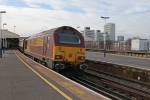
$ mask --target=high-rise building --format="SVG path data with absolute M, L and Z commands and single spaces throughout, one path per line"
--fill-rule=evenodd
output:
M 115 24 L 113 23 L 107 23 L 104 27 L 104 32 L 108 34 L 109 36 L 109 38 L 111 41 L 115 41 Z
M 118 36 L 117 39 L 118 42 L 123 41 L 124 41 L 124 36 Z
M 95 35 L 95 41 L 103 41 L 103 34 L 100 30 L 96 30 Z
M 104 41 L 104 34 L 107 36 L 105 37 L 108 42 L 110 39 L 110 35 L 107 31 L 107 33 L 102 33 L 101 30 L 91 30 L 90 27 L 86 27 L 83 29 L 85 30 L 80 32 L 83 34 L 85 41 Z
M 83 35 L 85 39 L 85 41 L 94 41 L 95 39 L 95 30 L 91 30 L 90 27 L 85 27 L 83 33 Z

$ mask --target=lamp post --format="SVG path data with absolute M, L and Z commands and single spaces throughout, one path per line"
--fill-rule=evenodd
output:
M 104 32 L 104 57 L 106 57 L 106 32 Z M 111 17 L 107 17 L 101 16 L 102 20 L 103 18 L 105 22 L 104 28 L 106 24 L 106 20 L 110 18 Z
M 1 27 L 2 23 L 1 25 L 2 21 L 2 13 L 6 13 L 6 11 L 0 11 L 0 38 L 1 36 L 0 41 L 0 58 L 2 58 L 2 29 Z
M 4 49 L 3 52 L 5 52 L 6 46 L 6 37 L 5 33 L 3 33 L 3 37 L 4 37 L 3 41 L 3 45 Z M 4 29 L 5 31 L 5 27 L 4 26 L 8 24 L 7 23 L 3 23 L 3 31 Z

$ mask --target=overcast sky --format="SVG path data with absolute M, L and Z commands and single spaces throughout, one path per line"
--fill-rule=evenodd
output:
M 116 31 L 117 35 L 125 35 L 126 37 L 139 36 L 143 37 L 144 38 L 150 38 L 150 0 L 0 0 L 0 10 L 5 10 L 8 12 L 5 14 L 3 14 L 3 23 L 6 22 L 7 24 L 6 28 L 7 28 L 12 31 L 13 31 L 13 26 L 16 25 L 16 32 L 21 35 L 28 36 L 45 30 L 64 25 L 72 26 L 76 28 L 78 26 L 82 27 L 78 30 L 82 30 L 85 26 L 89 26 L 94 29 L 99 29 L 103 31 L 104 20 L 100 19 L 100 16 L 107 16 L 112 17 L 106 22 L 112 22 L 116 24 Z

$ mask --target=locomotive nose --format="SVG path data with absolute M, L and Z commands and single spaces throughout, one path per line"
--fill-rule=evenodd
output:
M 63 47 L 57 47 L 56 50 L 57 55 L 55 55 L 55 60 L 65 62 L 66 63 L 78 65 L 84 63 L 85 59 L 85 53 L 83 52 L 85 52 L 84 48 L 74 47 L 65 47 L 61 46 Z M 86 70 L 87 67 L 83 65 L 83 66 L 80 67 L 83 69 L 85 68 Z

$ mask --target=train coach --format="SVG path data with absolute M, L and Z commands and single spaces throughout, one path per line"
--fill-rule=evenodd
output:
M 61 27 L 60 27 L 42 32 L 28 38 L 24 40 L 24 43 L 23 50 L 25 54 L 29 55 L 35 59 L 37 59 L 43 62 L 49 67 L 52 69 L 64 69 L 67 67 L 71 67 L 69 66 L 76 68 L 84 69 L 87 67 L 85 63 L 85 48 L 84 39 L 81 33 L 79 32 L 75 29 L 71 27 L 67 26 L 63 26 Z

